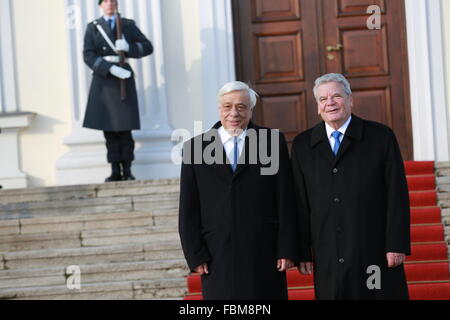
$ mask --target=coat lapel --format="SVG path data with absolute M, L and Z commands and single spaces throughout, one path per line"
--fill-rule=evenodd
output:
M 108 24 L 104 18 L 102 17 L 97 20 L 98 22 L 102 27 L 112 42 L 115 43 L 116 37 L 114 32 L 113 31 L 115 30 L 111 30 Z
M 243 151 L 240 156 L 238 161 L 238 165 L 233 175 L 233 179 L 235 179 L 244 171 L 248 168 L 250 159 L 249 157 L 250 153 L 249 141 L 249 137 L 248 134 L 245 138 L 245 142 Z M 256 126 L 251 122 L 250 122 L 248 126 L 247 130 L 251 129 L 256 130 L 256 132 L 258 139 L 258 143 L 259 141 L 259 133 Z
M 226 152 L 220 137 L 218 130 L 221 126 L 221 122 L 217 122 L 211 130 L 214 130 L 214 132 L 210 132 L 214 138 L 210 141 L 203 141 L 203 150 L 212 143 L 216 143 L 215 149 L 221 148 L 223 153 L 223 160 L 222 164 L 214 164 L 215 168 L 215 172 L 222 177 L 228 179 L 232 178 L 233 180 L 237 177 L 248 168 L 249 162 L 249 154 L 250 150 L 249 145 L 249 137 L 246 135 L 245 140 L 244 149 L 240 156 L 238 161 L 238 165 L 234 173 L 226 155 Z M 250 121 L 248 129 L 255 129 L 256 131 L 256 126 Z
M 209 133 L 213 138 L 209 141 L 203 141 L 203 146 L 202 150 L 204 151 L 206 147 L 211 146 L 211 144 L 215 144 L 214 146 L 214 150 L 222 149 L 222 162 L 213 164 L 214 168 L 214 172 L 219 176 L 227 180 L 231 180 L 233 173 L 231 166 L 228 162 L 225 149 L 220 137 L 218 130 L 221 126 L 221 122 L 217 122 L 210 131 Z
M 311 148 L 317 148 L 319 154 L 331 164 L 333 164 L 335 160 L 335 157 L 331 149 L 327 136 L 325 126 L 325 122 L 322 122 L 315 126 L 313 129 L 311 137 Z
M 363 122 L 361 118 L 357 117 L 353 115 L 350 123 L 347 129 L 341 145 L 339 149 L 338 153 L 334 160 L 334 164 L 336 164 L 343 156 L 354 142 L 362 139 L 363 127 Z

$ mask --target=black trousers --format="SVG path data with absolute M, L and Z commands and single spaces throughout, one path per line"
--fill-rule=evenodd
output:
M 114 132 L 104 131 L 104 135 L 106 140 L 107 154 L 107 159 L 109 163 L 115 162 L 126 161 L 134 161 L 134 154 L 135 142 L 133 139 L 132 132 L 128 131 Z

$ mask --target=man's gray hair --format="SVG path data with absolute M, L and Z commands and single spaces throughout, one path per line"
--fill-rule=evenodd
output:
M 324 75 L 320 77 L 315 80 L 315 85 L 313 91 L 315 97 L 317 101 L 317 93 L 318 87 L 325 83 L 332 82 L 340 83 L 343 87 L 344 91 L 348 96 L 352 95 L 352 92 L 350 84 L 346 78 L 341 74 L 335 73 L 330 73 Z
M 250 106 L 252 110 L 256 105 L 257 101 L 257 99 L 259 95 L 245 83 L 238 81 L 233 81 L 227 83 L 219 90 L 218 97 L 219 98 L 231 92 L 238 91 L 244 91 L 248 93 L 250 100 Z

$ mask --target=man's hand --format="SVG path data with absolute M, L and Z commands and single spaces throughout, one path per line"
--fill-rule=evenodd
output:
M 111 74 L 120 79 L 124 80 L 130 78 L 132 74 L 131 73 L 129 70 L 113 65 L 109 70 Z
M 277 268 L 279 272 L 283 272 L 286 271 L 294 266 L 294 263 L 289 259 L 278 259 L 277 262 Z
M 390 268 L 393 268 L 398 266 L 402 264 L 405 260 L 406 259 L 406 255 L 402 253 L 398 253 L 388 252 L 386 255 L 387 260 L 389 269 Z
M 209 266 L 205 263 L 204 263 L 200 265 L 194 269 L 195 272 L 200 274 L 201 275 L 209 274 L 208 267 Z
M 311 275 L 313 271 L 313 263 L 311 262 L 300 262 L 300 265 L 298 266 L 298 270 L 301 274 L 306 275 Z
M 117 51 L 128 52 L 129 52 L 129 46 L 128 42 L 124 39 L 118 39 L 120 40 L 116 40 L 115 45 Z

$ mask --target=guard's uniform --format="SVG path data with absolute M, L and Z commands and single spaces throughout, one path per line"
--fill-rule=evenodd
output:
M 85 34 L 83 55 L 85 63 L 92 69 L 93 75 L 83 127 L 104 131 L 108 150 L 108 162 L 121 161 L 133 161 L 134 142 L 130 131 L 140 129 L 138 102 L 134 76 L 126 80 L 127 98 L 122 102 L 120 92 L 120 79 L 109 73 L 111 66 L 115 65 L 119 66 L 117 54 L 103 37 L 96 25 L 101 26 L 114 45 L 116 40 L 116 26 L 112 31 L 105 19 L 102 17 L 89 23 Z M 127 58 L 141 58 L 151 54 L 153 50 L 152 44 L 138 28 L 133 20 L 122 18 L 122 33 L 129 45 L 129 52 L 125 54 Z M 124 68 L 132 72 L 132 67 L 127 63 Z

